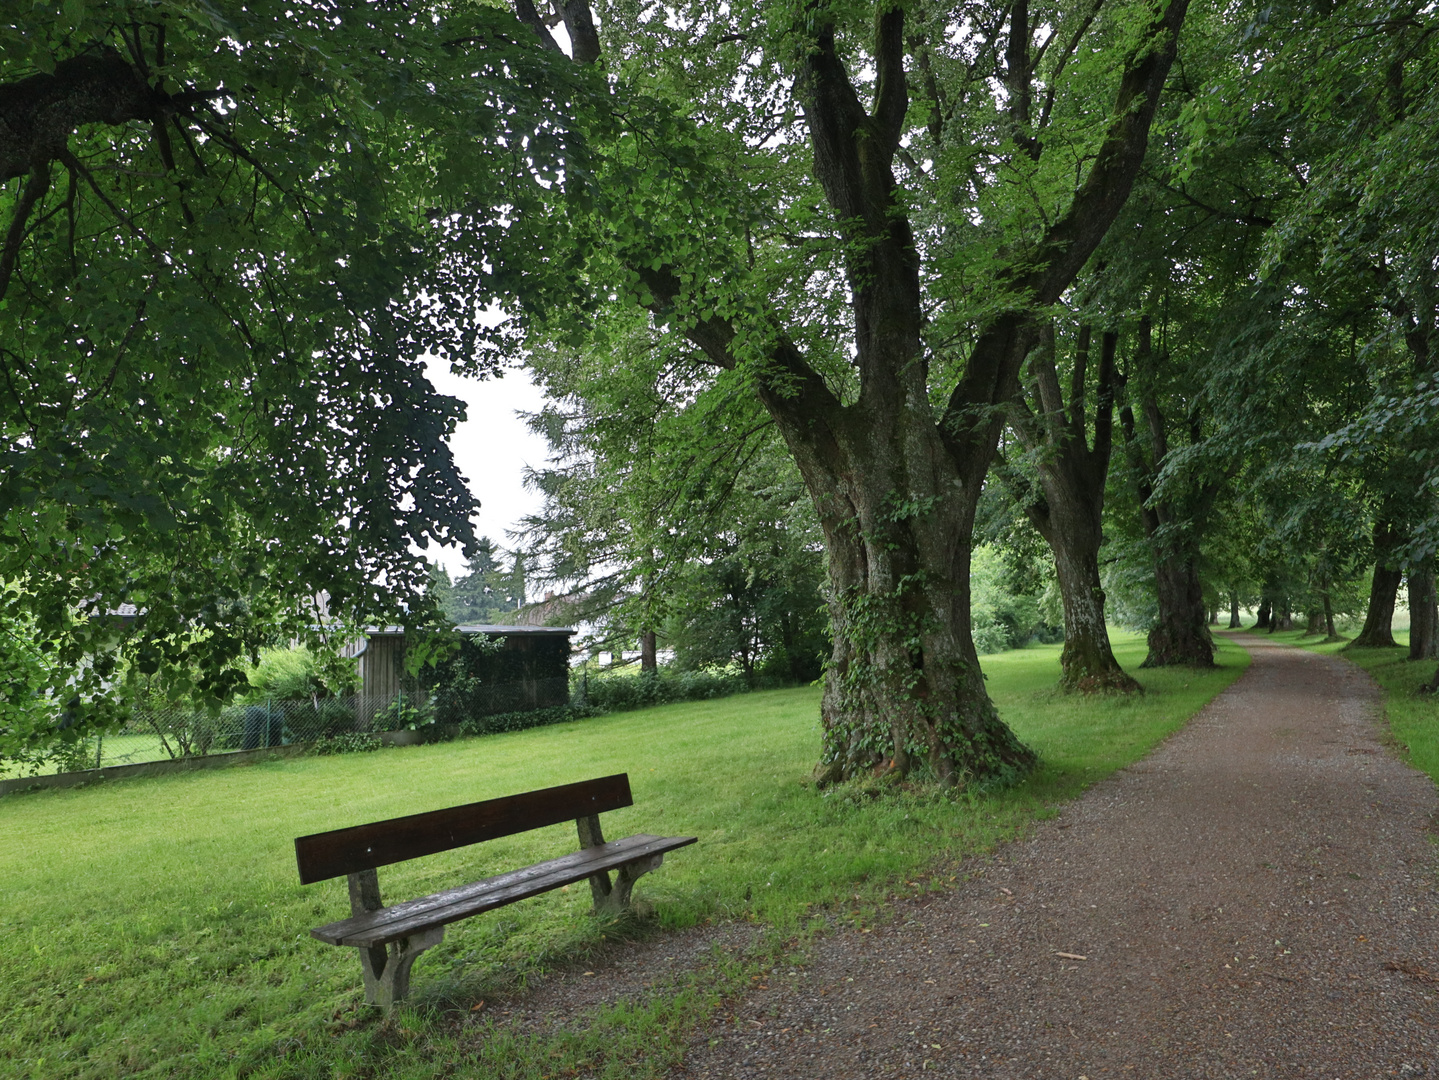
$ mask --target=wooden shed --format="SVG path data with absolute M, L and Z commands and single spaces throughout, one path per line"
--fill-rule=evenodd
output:
M 434 704 L 436 721 L 453 724 L 477 716 L 534 710 L 568 703 L 570 639 L 576 631 L 569 628 L 496 625 L 463 625 L 455 628 L 463 636 L 460 651 L 436 668 L 423 668 L 416 676 L 405 672 L 406 632 L 397 626 L 367 629 L 365 637 L 346 648 L 343 654 L 357 658 L 361 686 L 359 716 L 363 728 L 401 695 Z

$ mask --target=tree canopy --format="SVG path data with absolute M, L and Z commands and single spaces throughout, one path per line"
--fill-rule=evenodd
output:
M 36 660 L 15 652 L 16 686 L 48 685 L 48 701 L 94 705 L 116 681 L 162 670 L 220 697 L 263 640 L 362 620 L 439 617 L 423 549 L 454 542 L 470 557 L 474 604 L 495 591 L 467 492 L 443 441 L 462 413 L 423 377 L 426 356 L 481 377 L 501 363 L 529 364 L 555 402 L 538 418 L 560 456 L 534 479 L 548 500 L 529 537 L 527 573 L 574 584 L 640 639 L 717 619 L 743 664 L 764 591 L 805 596 L 822 546 L 828 626 L 820 780 L 923 770 L 945 785 L 987 785 L 1023 776 L 1036 760 L 995 715 L 978 664 L 970 578 L 976 523 L 1029 522 L 1051 548 L 1065 625 L 1064 686 L 1130 691 L 1105 636 L 1107 593 L 1150 629 L 1149 665 L 1211 663 L 1210 614 L 1256 602 L 1264 623 L 1366 607 L 1365 640 L 1382 641 L 1402 581 L 1415 615 L 1412 655 L 1434 656 L 1439 294 L 1434 13 L 1391 0 L 1227 6 L 1165 0 L 896 3 L 491 4 L 264 1 L 223 12 L 197 0 L 41 3 L 0 25 L 0 326 L 5 472 L 0 484 L 0 618 L 37 636 Z

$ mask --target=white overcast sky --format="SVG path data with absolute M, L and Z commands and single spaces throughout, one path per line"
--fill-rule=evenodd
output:
M 468 419 L 459 425 L 450 442 L 457 464 L 481 504 L 475 531 L 507 549 L 512 542 L 508 534 L 526 514 L 540 510 L 540 496 L 525 489 L 523 482 L 525 466 L 540 468 L 545 462 L 548 447 L 543 438 L 532 433 L 516 412 L 538 412 L 544 398 L 524 371 L 509 370 L 502 379 L 479 380 L 454 376 L 445 362 L 431 359 L 427 364 L 427 374 L 438 391 L 467 402 Z M 453 578 L 464 571 L 464 560 L 458 550 L 432 550 L 427 554 L 443 563 Z

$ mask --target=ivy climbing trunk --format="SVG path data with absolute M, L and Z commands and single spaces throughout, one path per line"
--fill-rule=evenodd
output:
M 776 401 L 781 429 L 796 455 L 819 512 L 827 546 L 833 650 L 826 669 L 821 708 L 823 755 L 818 779 L 829 782 L 875 770 L 907 775 L 919 761 L 945 786 L 1019 778 L 1034 765 L 1035 755 L 1001 722 L 986 692 L 970 632 L 970 539 L 982 476 L 963 476 L 943 444 L 927 408 L 901 408 L 872 419 L 852 415 L 829 429 L 836 442 L 821 462 L 805 428 L 794 425 Z

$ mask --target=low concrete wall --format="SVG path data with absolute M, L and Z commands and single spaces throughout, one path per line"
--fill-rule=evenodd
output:
M 74 772 L 0 780 L 0 796 L 13 792 L 36 788 L 66 788 L 99 781 L 144 776 L 152 776 L 206 769 L 221 768 L 266 760 L 278 757 L 289 757 L 303 753 L 303 746 L 297 744 L 250 750 L 108 767 Z

